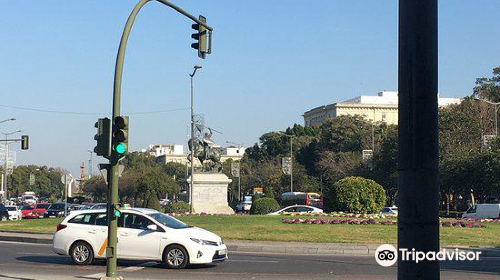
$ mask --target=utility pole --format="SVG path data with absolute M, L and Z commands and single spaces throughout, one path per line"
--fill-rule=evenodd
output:
M 437 0 L 399 0 L 399 51 L 398 74 L 399 95 L 398 148 L 398 175 L 399 197 L 398 234 L 398 248 L 425 252 L 439 252 L 439 179 L 438 160 L 439 156 L 438 139 L 438 38 L 437 19 L 438 13 Z M 398 257 L 398 280 L 440 280 L 440 271 L 439 260 L 431 261 L 425 260 L 417 263 L 413 261 L 403 261 Z
M 108 156 L 109 164 L 106 168 L 109 175 L 108 223 L 108 235 L 106 253 L 107 262 L 106 271 L 106 277 L 100 278 L 104 280 L 116 280 L 124 278 L 116 276 L 117 258 L 117 215 L 113 214 L 116 210 L 120 213 L 116 208 L 118 205 L 118 199 L 119 161 L 128 149 L 127 143 L 118 143 L 118 145 L 114 146 L 110 156 Z M 136 5 L 128 18 L 123 31 L 119 46 L 116 60 L 113 91 L 112 124 L 112 131 L 115 132 L 121 129 L 121 138 L 126 138 L 128 143 L 128 117 L 120 116 L 121 90 L 125 52 L 128 39 L 135 19 L 141 8 L 147 3 L 154 0 L 141 0 Z M 204 58 L 206 54 L 211 53 L 212 28 L 205 23 L 206 19 L 200 16 L 203 20 L 198 19 L 177 6 L 165 0 L 155 0 L 171 8 L 195 22 L 199 27 L 199 29 L 207 29 L 197 38 L 198 42 L 191 46 L 198 50 L 198 56 Z M 113 134 L 113 143 L 118 138 Z M 120 120 L 120 124 L 117 124 L 117 120 Z
M 4 186 L 3 188 L 4 192 L 3 197 L 8 200 L 8 179 L 7 181 L 8 175 L 8 167 L 9 143 L 8 137 L 9 135 L 21 132 L 21 130 L 16 130 L 18 131 L 15 131 L 7 133 L 1 133 L 5 135 L 4 146 L 5 157 L 4 158 L 4 181 L 3 179 Z
M 194 212 L 193 211 L 192 198 L 193 185 L 194 177 L 194 155 L 195 143 L 194 145 L 195 137 L 194 135 L 195 131 L 194 109 L 193 86 L 193 78 L 196 73 L 197 69 L 201 69 L 203 67 L 201 66 L 195 65 L 194 69 L 192 74 L 189 74 L 190 78 L 190 84 L 191 92 L 190 90 L 191 96 L 191 107 L 190 105 L 191 111 L 191 159 L 190 163 L 191 167 L 191 171 L 190 182 L 189 191 L 188 195 L 189 195 L 190 213 Z
M 92 164 L 93 166 L 93 151 L 89 150 L 88 151 L 90 155 L 89 156 L 89 177 L 90 179 L 93 175 Z

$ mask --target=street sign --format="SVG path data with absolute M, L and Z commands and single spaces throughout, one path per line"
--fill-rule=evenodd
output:
M 64 174 L 63 176 L 62 174 L 61 181 L 62 183 L 66 185 L 70 184 L 72 180 L 73 179 L 71 174 Z
M 240 176 L 240 163 L 238 162 L 235 162 L 231 163 L 231 171 L 232 177 L 239 178 Z
M 282 172 L 286 175 L 291 175 L 291 158 L 289 157 L 285 157 L 283 158 L 282 159 Z

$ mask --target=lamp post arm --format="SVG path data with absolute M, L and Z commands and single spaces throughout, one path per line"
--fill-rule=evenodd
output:
M 121 38 L 116 61 L 114 81 L 113 102 L 113 117 L 119 116 L 120 112 L 120 105 L 121 89 L 123 69 L 124 57 L 126 49 L 126 46 L 130 33 L 132 27 L 137 15 L 142 7 L 147 3 L 154 0 L 141 0 L 134 8 L 128 18 Z M 165 0 L 155 0 L 161 3 L 172 8 L 181 14 L 187 17 L 198 24 L 202 25 L 211 32 L 214 29 L 185 11 L 179 7 Z

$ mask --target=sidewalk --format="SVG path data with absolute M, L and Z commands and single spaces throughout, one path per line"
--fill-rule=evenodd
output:
M 373 256 L 377 248 L 381 244 L 350 244 L 328 243 L 312 243 L 290 242 L 247 241 L 237 240 L 226 240 L 225 242 L 230 252 L 268 253 L 303 254 L 347 255 Z M 0 241 L 7 241 L 31 243 L 46 244 L 52 244 L 52 234 L 37 234 L 17 232 L 0 232 Z M 457 249 L 465 251 L 481 251 L 481 257 L 500 257 L 500 248 L 485 247 L 479 246 L 443 246 L 443 248 L 450 249 Z

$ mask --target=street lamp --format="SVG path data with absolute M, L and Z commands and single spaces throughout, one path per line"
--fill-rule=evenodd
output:
M 7 187 L 8 187 L 7 183 L 7 179 L 8 173 L 7 174 L 8 164 L 8 153 L 9 155 L 8 146 L 8 137 L 9 135 L 21 132 L 21 130 L 16 130 L 18 131 L 15 131 L 7 133 L 1 133 L 5 135 L 5 146 L 4 150 L 5 154 L 4 163 L 4 180 L 3 193 L 2 197 L 8 199 L 7 194 Z M 14 119 L 8 119 L 11 120 L 16 120 Z
M 189 191 L 188 198 L 190 206 L 190 213 L 192 213 L 192 193 L 193 188 L 194 166 L 194 147 L 195 149 L 194 140 L 194 129 L 195 131 L 194 125 L 195 127 L 194 120 L 194 111 L 193 90 L 193 79 L 197 71 L 197 70 L 202 68 L 202 66 L 196 65 L 194 67 L 193 73 L 189 74 L 190 78 L 191 92 L 191 108 L 190 106 L 191 114 L 191 163 L 190 161 L 191 167 L 191 173 Z
M 238 201 L 239 203 L 242 199 L 241 198 L 241 158 L 238 163 L 238 170 L 239 168 L 238 175 Z M 226 141 L 226 143 L 231 144 L 237 145 L 238 149 L 238 153 L 240 153 L 240 152 L 242 145 L 241 143 L 237 143 L 229 141 Z
M 0 121 L 0 123 L 3 123 L 9 121 L 13 121 L 17 119 L 13 118 L 9 118 L 11 119 L 7 119 Z
M 93 172 L 92 168 L 93 162 L 93 151 L 89 150 L 88 149 L 89 155 L 89 179 L 93 176 Z
M 279 132 L 279 134 L 286 136 L 290 138 L 290 177 L 291 175 L 290 186 L 291 192 L 293 192 L 293 135 L 286 134 L 282 132 Z
M 492 102 L 488 100 L 482 99 L 476 96 L 476 97 L 473 98 L 477 101 L 482 101 L 494 106 L 495 122 L 495 135 L 498 136 L 498 110 L 500 107 L 497 105 L 500 105 L 500 102 Z

